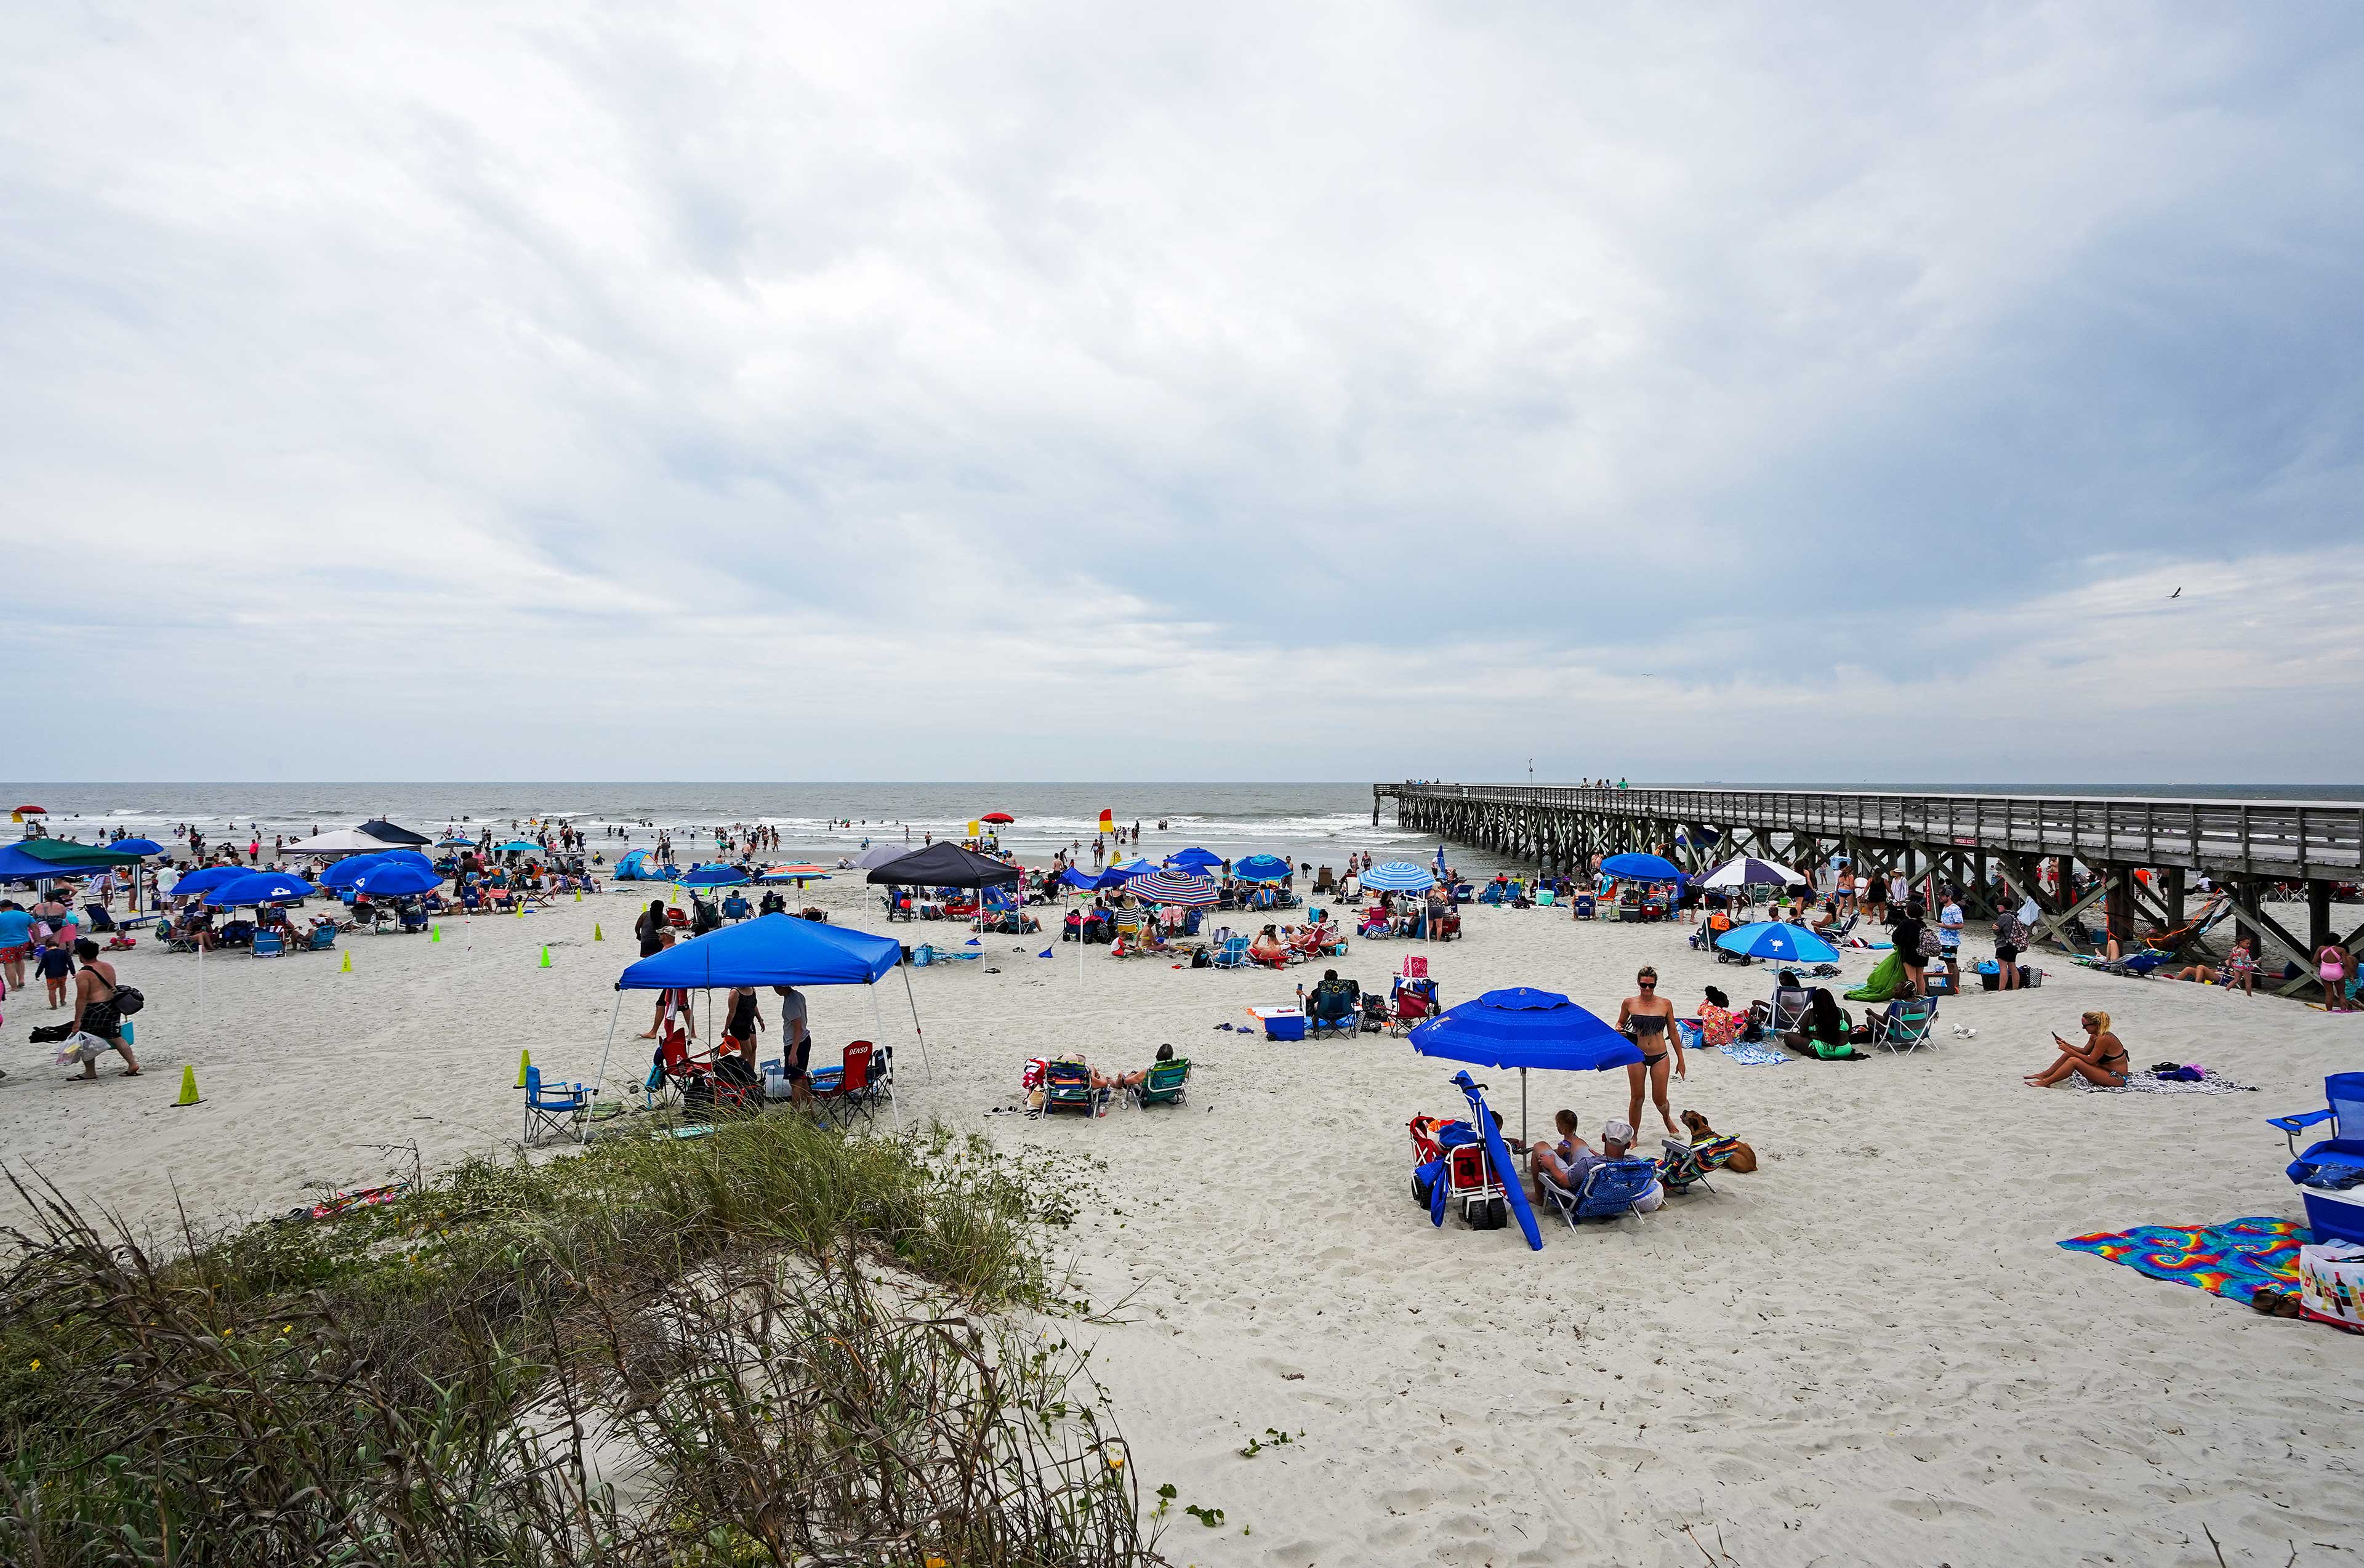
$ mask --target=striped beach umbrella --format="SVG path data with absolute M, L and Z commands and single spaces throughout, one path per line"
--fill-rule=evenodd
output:
M 1218 889 L 1214 880 L 1175 871 L 1158 870 L 1132 877 L 1125 884 L 1126 891 L 1148 903 L 1186 906 L 1211 906 L 1218 901 Z
M 1805 885 L 1807 878 L 1788 866 L 1749 856 L 1740 856 L 1727 862 L 1700 880 L 1698 885 L 1710 889 L 1723 890 L 1750 885 L 1790 886 Z
M 1436 878 L 1430 871 L 1411 862 L 1399 861 L 1380 863 L 1361 875 L 1361 886 L 1366 889 L 1385 892 L 1422 892 L 1435 884 Z

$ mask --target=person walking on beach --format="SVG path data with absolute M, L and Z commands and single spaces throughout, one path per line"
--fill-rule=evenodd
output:
M 1918 997 L 1926 995 L 1925 967 L 1927 955 L 1924 951 L 1924 937 L 1927 930 L 1924 918 L 1924 909 L 1917 895 L 1903 903 L 1901 916 L 1891 928 L 1894 952 L 1900 962 L 1912 995 Z
M 640 944 L 640 957 L 644 958 L 652 956 L 661 949 L 660 937 L 670 929 L 663 900 L 652 899 L 646 910 L 636 918 L 634 931 Z
M 122 1036 L 122 1016 L 117 1006 L 118 984 L 114 966 L 101 958 L 97 943 L 85 938 L 76 944 L 75 954 L 84 964 L 76 982 L 77 991 L 72 1029 L 94 1036 L 118 1053 L 126 1065 L 121 1076 L 138 1076 L 140 1071 L 128 1041 Z M 84 1058 L 80 1081 L 95 1081 L 97 1077 L 95 1053 Z
M 31 956 L 33 917 L 10 900 L 0 899 L 0 974 L 9 991 L 22 990 L 26 984 L 25 965 Z
M 784 1073 L 790 1083 L 791 1106 L 799 1107 L 810 1105 L 809 1063 L 811 1046 L 807 1001 L 796 987 L 784 985 L 773 988 L 780 1000 Z
M 2327 943 L 2315 953 L 2319 978 L 2324 987 L 2325 1009 L 2331 1012 L 2343 1013 L 2354 1010 L 2347 1004 L 2347 986 L 2350 960 L 2347 950 L 2336 943 Z
M 1622 1002 L 1616 1026 L 1631 1038 L 1643 1054 L 1643 1062 L 1628 1065 L 1630 1097 L 1628 1124 L 1639 1121 L 1646 1091 L 1662 1118 L 1669 1137 L 1680 1137 L 1672 1117 L 1667 1093 L 1669 1050 L 1673 1056 L 1673 1075 L 1687 1078 L 1680 1032 L 1674 1028 L 1674 1005 L 1657 995 L 1658 974 L 1653 966 L 1645 966 L 1636 973 L 1637 993 Z
M 2019 989 L 2018 958 L 2027 946 L 2030 933 L 2016 909 L 2005 906 L 1999 909 L 1993 923 L 1995 952 L 2000 990 Z

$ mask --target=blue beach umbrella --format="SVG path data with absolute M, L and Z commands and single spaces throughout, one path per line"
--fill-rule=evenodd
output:
M 458 848 L 474 849 L 477 842 L 474 840 L 458 837 L 448 837 L 437 841 L 435 847 L 442 849 Z
M 251 874 L 247 868 L 217 865 L 206 867 L 183 875 L 170 891 L 172 896 L 207 895 L 225 884 Z
M 1606 857 L 1601 865 L 1601 873 L 1621 879 L 1646 882 L 1682 883 L 1687 880 L 1685 874 L 1670 862 L 1657 855 L 1645 852 L 1624 852 Z
M 407 863 L 425 869 L 433 870 L 433 862 L 425 853 L 413 849 L 393 849 L 378 852 L 376 858 L 383 863 Z
M 719 864 L 708 864 L 697 867 L 681 879 L 681 886 L 690 889 L 701 889 L 746 884 L 749 880 L 746 874 L 736 867 Z
M 102 848 L 118 852 L 140 855 L 149 855 L 162 852 L 162 846 L 151 840 L 143 838 L 128 838 L 101 845 Z
M 206 895 L 205 902 L 211 906 L 223 907 L 285 902 L 318 895 L 319 888 L 303 879 L 283 873 L 250 873 L 218 885 Z
M 378 865 L 387 863 L 383 854 L 363 854 L 349 857 L 339 862 L 318 877 L 318 885 L 326 889 L 340 890 L 353 886 L 361 877 Z
M 1281 881 L 1294 873 L 1290 862 L 1270 854 L 1259 854 L 1247 857 L 1234 862 L 1232 869 L 1233 876 L 1242 880 L 1269 883 Z
M 1191 873 L 1201 873 L 1221 865 L 1222 858 L 1203 848 L 1193 846 L 1180 851 L 1167 857 L 1165 863 L 1167 867 Z
M 1527 987 L 1511 987 L 1487 992 L 1413 1028 L 1409 1040 L 1420 1054 L 1497 1068 L 1516 1068 L 1522 1072 L 1522 1136 L 1526 1129 L 1525 1072 L 1531 1068 L 1563 1071 L 1594 1071 L 1641 1063 L 1644 1055 L 1634 1044 L 1598 1017 L 1561 994 Z
M 1735 928 L 1717 939 L 1717 947 L 1743 956 L 1789 962 L 1830 962 L 1837 961 L 1837 951 L 1827 940 L 1804 927 L 1780 922 L 1757 922 Z
M 501 853 L 513 852 L 530 854 L 540 854 L 545 852 L 540 844 L 529 840 L 514 840 L 496 847 L 493 852 Z
M 1364 889 L 1385 892 L 1422 892 L 1435 884 L 1436 877 L 1425 869 L 1408 862 L 1389 862 L 1373 867 L 1360 878 Z
M 440 886 L 440 877 L 430 869 L 390 858 L 375 865 L 363 868 L 352 884 L 358 892 L 378 896 L 402 896 L 424 893 Z

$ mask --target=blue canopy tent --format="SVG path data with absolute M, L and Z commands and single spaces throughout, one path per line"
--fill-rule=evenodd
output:
M 630 964 L 616 982 L 618 1015 L 623 992 L 633 990 L 712 989 L 716 987 L 858 984 L 871 987 L 875 1020 L 877 1017 L 875 982 L 901 965 L 901 946 L 892 939 L 808 921 L 784 914 L 772 914 L 695 938 Z M 907 973 L 905 982 L 914 1026 L 931 1084 L 933 1073 Z M 615 1030 L 617 1015 L 613 1016 L 596 1087 L 602 1087 Z
M 84 846 L 50 839 L 32 839 L 0 847 L 0 882 L 41 882 L 137 864 L 141 854 L 116 851 L 104 846 Z
M 1293 868 L 1289 862 L 1270 854 L 1257 854 L 1234 862 L 1231 873 L 1237 879 L 1266 883 L 1277 883 L 1293 875 Z
M 1165 864 L 1169 868 L 1194 873 L 1204 873 L 1221 864 L 1221 857 L 1203 848 L 1192 846 L 1167 856 Z

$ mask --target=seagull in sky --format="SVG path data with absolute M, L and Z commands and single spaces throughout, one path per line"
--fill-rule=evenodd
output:
M 2179 599 L 2183 589 L 2180 585 L 2169 596 L 2170 600 Z

